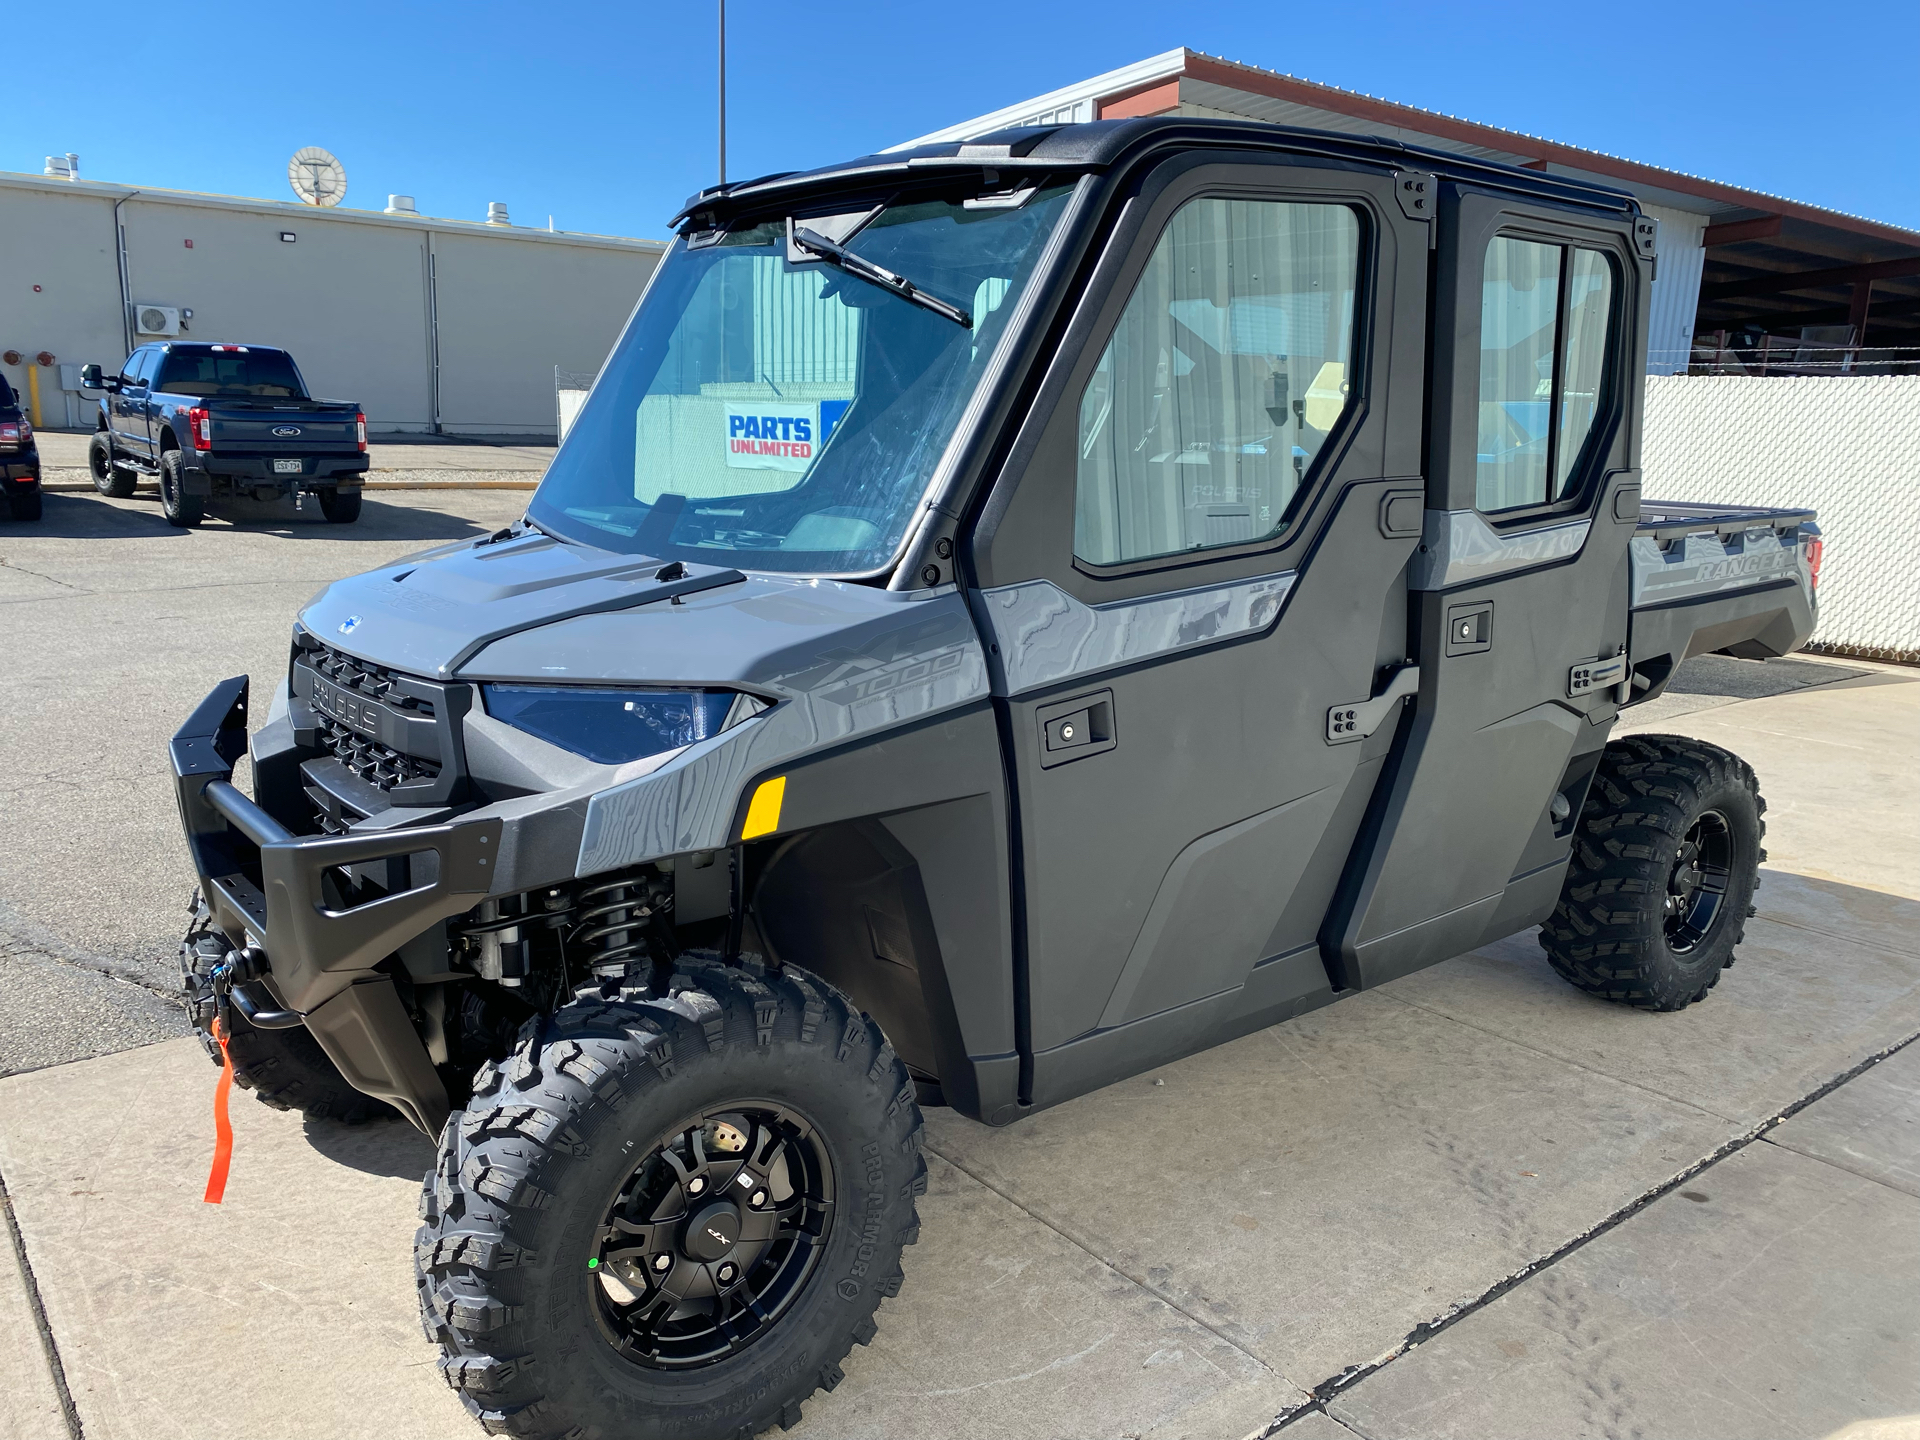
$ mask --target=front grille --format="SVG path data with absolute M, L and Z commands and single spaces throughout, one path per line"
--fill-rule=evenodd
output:
M 302 741 L 335 762 L 358 782 L 386 796 L 402 785 L 410 787 L 406 798 L 394 797 L 404 804 L 445 803 L 459 783 L 456 776 L 442 777 L 449 744 L 444 732 L 457 709 L 442 713 L 445 686 L 360 660 L 304 635 L 296 656 L 295 692 L 309 701 L 313 725 Z M 334 769 L 331 778 L 310 762 L 303 767 L 318 826 L 327 834 L 343 833 L 355 820 L 392 802 L 357 789 Z M 360 728 L 333 717 L 321 705 L 346 710 Z M 369 730 L 428 754 L 413 754 L 364 732 Z M 394 713 L 407 717 L 399 732 L 381 716 Z
M 318 715 L 320 744 L 337 758 L 356 776 L 386 791 L 403 782 L 438 777 L 441 767 L 433 762 L 403 754 L 375 740 L 364 737 L 324 715 Z
M 396 709 L 425 716 L 434 715 L 434 705 L 429 699 L 396 691 L 396 682 L 403 678 L 398 672 L 366 662 L 308 638 L 311 647 L 306 661 L 316 672 L 338 686 L 356 691 Z

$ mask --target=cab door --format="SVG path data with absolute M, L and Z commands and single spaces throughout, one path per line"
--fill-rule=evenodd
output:
M 1587 782 L 1616 713 L 1616 685 L 1594 682 L 1605 661 L 1626 653 L 1627 547 L 1638 518 L 1637 425 L 1652 225 L 1624 212 L 1612 217 L 1448 184 L 1440 194 L 1426 533 L 1411 574 L 1420 678 L 1419 699 L 1324 936 L 1336 980 L 1348 988 L 1371 986 L 1539 922 L 1556 904 Z
M 1406 656 L 1406 565 L 1417 541 L 1426 229 L 1395 204 L 1395 176 L 1298 160 L 1229 164 L 1191 155 L 1152 172 L 1128 200 L 976 528 L 969 558 L 1015 792 L 1022 1102 L 1046 1105 L 1329 998 L 1316 934 L 1393 734 L 1397 698 L 1367 710 Z
M 148 422 L 148 385 L 157 355 L 154 349 L 143 347 L 134 351 L 122 368 L 119 390 L 112 395 L 109 407 L 110 426 L 116 447 L 124 454 L 144 460 L 152 458 Z

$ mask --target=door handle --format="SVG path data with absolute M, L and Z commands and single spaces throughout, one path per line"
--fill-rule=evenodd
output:
M 1109 689 L 1082 695 L 1039 707 L 1036 713 L 1040 734 L 1040 766 L 1045 769 L 1113 749 L 1117 743 L 1114 719 L 1113 692 Z
M 1378 694 L 1367 700 L 1334 706 L 1327 711 L 1325 741 L 1331 745 L 1360 740 L 1372 735 L 1400 701 L 1416 693 L 1420 682 L 1420 670 L 1416 664 L 1404 664 L 1394 671 Z

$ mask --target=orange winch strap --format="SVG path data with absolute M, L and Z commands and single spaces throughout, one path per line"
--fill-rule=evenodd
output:
M 229 1040 L 216 1016 L 211 1033 L 220 1045 L 223 1063 L 214 1098 L 216 1141 L 212 1163 L 204 1198 L 205 1203 L 218 1204 L 222 1202 L 231 1160 L 233 1138 L 228 1109 L 229 1094 L 233 1078 L 233 1065 L 229 1049 Z

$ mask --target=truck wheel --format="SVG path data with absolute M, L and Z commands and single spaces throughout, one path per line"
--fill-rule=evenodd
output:
M 94 434 L 89 443 L 88 454 L 89 471 L 96 489 L 100 494 L 114 498 L 127 498 L 133 494 L 137 483 L 137 477 L 133 472 L 117 468 L 114 463 L 114 450 L 109 435 L 103 431 Z
M 9 488 L 7 497 L 12 521 L 24 523 L 41 521 L 43 510 L 42 491 L 36 486 L 31 488 Z
M 343 491 L 336 487 L 331 486 L 320 488 L 317 492 L 322 513 L 328 522 L 336 524 L 348 524 L 356 522 L 361 514 L 363 492 L 358 489 Z
M 276 1110 L 297 1110 L 314 1117 L 351 1125 L 398 1116 L 392 1107 L 351 1087 L 307 1029 L 265 1030 L 255 1029 L 236 1011 L 232 1011 L 228 1051 L 234 1066 L 234 1084 L 253 1091 L 260 1102 Z M 227 947 L 215 938 L 195 934 L 182 944 L 180 959 L 187 992 L 187 1007 L 196 1035 L 217 1066 L 221 1050 L 211 1034 L 215 1008 L 206 979 Z
M 918 1238 L 914 1197 L 926 1191 L 921 1117 L 907 1072 L 875 1024 L 828 984 L 794 970 L 757 975 L 712 964 L 684 972 L 667 1002 L 578 1002 L 527 1023 L 508 1062 L 482 1064 L 467 1109 L 450 1117 L 423 1193 L 415 1256 L 424 1330 L 441 1346 L 443 1375 L 489 1432 L 526 1437 L 616 1435 L 636 1440 L 748 1437 L 774 1424 L 796 1425 L 804 1398 L 839 1382 L 850 1345 L 872 1340 L 879 1300 L 900 1290 L 902 1247 Z
M 1559 904 L 1541 931 L 1541 944 L 1554 968 L 1578 988 L 1610 1000 L 1659 1011 L 1678 1010 L 1705 997 L 1734 958 L 1759 880 L 1765 807 L 1751 768 L 1736 755 L 1704 742 L 1675 736 L 1639 735 L 1608 744 L 1585 802 Z
M 180 451 L 165 451 L 161 457 L 160 488 L 163 513 L 169 525 L 179 528 L 197 527 L 203 522 L 205 510 L 205 497 L 185 494 L 183 490 Z

